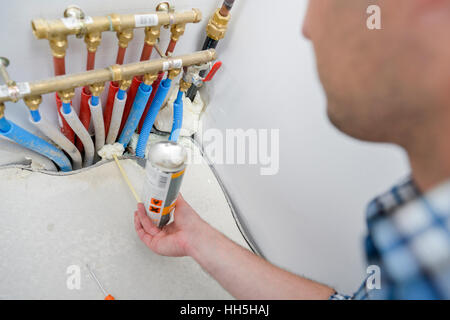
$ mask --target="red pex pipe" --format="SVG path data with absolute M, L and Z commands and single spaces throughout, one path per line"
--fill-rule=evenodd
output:
M 85 86 L 82 90 L 81 94 L 80 107 L 80 113 L 79 118 L 86 130 L 89 130 L 91 115 L 89 105 L 89 99 L 90 99 L 92 95 L 90 93 L 89 89 Z M 76 146 L 79 150 L 81 153 L 84 149 L 83 144 L 80 139 L 77 139 L 76 144 Z
M 153 46 L 149 45 L 146 43 L 145 43 L 143 48 L 141 56 L 140 61 L 144 61 L 149 60 L 153 49 Z
M 116 60 L 116 64 L 120 64 L 121 65 L 123 64 L 126 51 L 127 48 L 123 48 L 119 46 Z
M 175 47 L 177 43 L 177 41 L 171 40 L 170 41 L 168 47 L 166 51 L 166 56 L 170 56 L 174 51 Z
M 56 57 L 53 57 L 54 71 L 55 76 L 65 75 L 65 57 L 60 58 Z
M 114 102 L 116 94 L 119 88 L 119 84 L 116 82 L 110 82 L 108 93 L 107 101 L 104 112 L 104 123 L 106 136 L 107 136 L 109 129 L 110 124 L 113 111 Z
M 107 99 L 106 105 L 104 111 L 103 118 L 104 116 L 105 133 L 107 137 L 109 129 L 109 128 L 113 111 L 115 96 L 119 88 L 119 84 L 116 82 L 110 82 Z M 116 64 L 123 64 L 126 51 L 127 48 L 123 48 L 119 46 L 118 49 L 116 61 Z
M 127 96 L 126 104 L 125 105 L 123 114 L 120 128 L 118 133 L 118 137 L 120 137 L 120 135 L 124 127 L 130 113 L 132 105 L 133 105 L 136 94 L 139 87 L 142 82 L 142 80 L 137 77 L 133 77 L 132 83 L 128 91 Z
M 158 88 L 164 76 L 164 72 L 158 74 L 158 78 L 156 80 L 152 85 L 152 92 L 150 96 L 147 104 L 144 110 L 144 112 L 139 123 L 138 128 L 138 133 L 140 133 L 146 116 L 156 94 Z M 171 40 L 167 48 L 166 52 L 166 56 L 171 56 L 174 51 L 177 41 Z
M 92 52 L 88 50 L 87 57 L 87 62 L 86 69 L 87 71 L 92 70 L 95 68 L 95 60 L 96 52 Z
M 62 133 L 73 143 L 75 139 L 75 135 L 72 129 L 68 124 L 64 118 L 61 112 L 62 102 L 59 97 L 57 93 L 55 93 L 56 102 L 59 120 L 60 120 L 61 130 Z

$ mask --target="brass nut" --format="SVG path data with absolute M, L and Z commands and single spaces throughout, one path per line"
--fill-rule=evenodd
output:
M 133 30 L 134 29 L 129 29 L 118 32 L 117 33 L 117 37 L 119 41 L 119 46 L 122 48 L 127 48 L 129 43 L 133 38 L 134 35 Z
M 143 76 L 143 80 L 146 85 L 150 85 L 157 79 L 158 75 L 156 74 L 146 74 Z
M 131 85 L 132 81 L 131 79 L 125 79 L 120 81 L 120 85 L 119 86 L 120 90 L 126 91 Z
M 99 45 L 100 45 L 101 41 L 101 33 L 99 32 L 92 32 L 85 35 L 85 42 L 87 46 L 88 51 L 92 52 L 96 52 Z
M 58 37 L 54 37 L 49 40 L 49 43 L 52 51 L 52 55 L 57 58 L 61 58 L 65 57 L 66 52 L 68 45 L 67 38 L 64 36 L 60 36 Z
M 171 69 L 173 70 L 169 70 L 168 74 L 168 78 L 172 80 L 178 76 L 181 72 L 181 69 Z
M 3 118 L 4 117 L 5 107 L 4 103 L 0 102 L 0 118 Z
M 197 23 L 201 21 L 202 19 L 202 15 L 201 10 L 197 8 L 193 8 L 192 11 L 193 11 L 195 15 L 195 19 L 194 19 L 193 23 Z
M 40 96 L 28 96 L 30 97 L 25 97 L 24 100 L 25 103 L 29 109 L 34 111 L 38 109 L 42 101 L 42 97 Z
M 160 26 L 157 26 L 153 27 L 146 27 L 145 30 L 145 41 L 148 45 L 153 46 L 157 43 L 157 41 L 160 36 Z
M 180 37 L 184 34 L 185 30 L 185 24 L 176 24 L 171 26 L 171 40 L 176 41 L 178 41 Z
M 68 89 L 66 90 L 65 90 L 58 92 L 58 95 L 63 103 L 70 103 L 73 98 L 75 94 L 74 89 Z
M 224 38 L 227 30 L 228 23 L 230 19 L 230 14 L 226 17 L 222 16 L 219 12 L 221 12 L 219 8 L 210 19 L 206 28 L 206 32 L 208 36 L 209 37 L 217 41 Z
M 94 83 L 89 86 L 89 88 L 93 96 L 100 96 L 100 95 L 104 89 L 105 86 L 104 83 Z
M 193 84 L 188 82 L 187 82 L 183 79 L 181 79 L 180 82 L 179 87 L 180 91 L 185 92 L 187 92 L 191 86 Z

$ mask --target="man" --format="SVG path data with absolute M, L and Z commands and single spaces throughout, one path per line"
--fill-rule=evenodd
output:
M 370 289 L 364 284 L 351 298 L 338 293 L 331 288 L 280 269 L 232 242 L 202 220 L 192 208 L 180 197 L 177 202 L 174 222 L 161 230 L 152 225 L 141 203 L 135 215 L 135 226 L 140 239 L 157 254 L 172 256 L 191 256 L 228 291 L 237 299 L 342 299 L 346 298 L 365 299 L 370 298 L 393 299 L 450 299 L 450 141 L 450 0 L 347 1 L 337 0 L 315 0 L 310 2 L 303 32 L 314 44 L 319 72 L 328 100 L 328 115 L 332 123 L 346 134 L 365 141 L 394 143 L 404 148 L 408 153 L 413 176 L 371 202 L 367 209 L 368 235 L 365 243 L 369 264 L 380 266 L 382 280 L 381 289 Z M 382 13 L 382 30 L 369 30 L 366 26 L 366 10 L 370 4 L 380 5 Z

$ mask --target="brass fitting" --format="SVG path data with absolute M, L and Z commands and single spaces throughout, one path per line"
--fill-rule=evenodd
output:
M 122 48 L 127 48 L 129 43 L 133 38 L 134 35 L 133 30 L 134 29 L 125 29 L 127 30 L 120 31 L 116 33 L 117 37 L 119 41 L 119 46 Z
M 174 24 L 176 25 L 172 25 L 171 30 L 171 40 L 176 41 L 178 41 L 180 37 L 184 34 L 185 30 L 185 24 Z
M 181 69 L 171 69 L 173 70 L 169 70 L 168 74 L 168 78 L 172 80 L 178 76 L 181 72 Z
M 0 119 L 4 117 L 5 110 L 5 106 L 3 102 L 0 102 Z
M 66 90 L 60 91 L 59 90 L 58 95 L 63 103 L 70 103 L 73 98 L 75 94 L 74 89 L 68 89 Z
M 65 56 L 68 45 L 67 37 L 63 35 L 61 36 L 56 36 L 49 38 L 49 42 L 52 53 L 53 56 L 57 58 L 64 58 Z
M 96 32 L 98 31 L 95 32 L 87 33 L 85 37 L 85 42 L 87 46 L 88 51 L 91 52 L 96 52 L 99 45 L 100 45 L 101 41 L 101 32 Z
M 100 96 L 100 95 L 103 91 L 105 86 L 104 83 L 100 82 L 101 83 L 95 83 L 90 85 L 89 88 L 93 96 Z
M 143 77 L 143 81 L 146 85 L 150 85 L 154 83 L 153 82 L 157 79 L 158 75 L 156 74 L 145 74 Z
M 191 86 L 193 84 L 188 82 L 187 82 L 183 79 L 181 79 L 180 82 L 179 87 L 180 91 L 185 92 L 187 92 Z
M 146 27 L 145 30 L 145 41 L 149 46 L 153 46 L 156 45 L 157 41 L 160 36 L 160 26 L 157 26 L 153 27 Z
M 38 110 L 39 107 L 42 101 L 42 97 L 39 95 L 40 96 L 35 96 L 25 97 L 24 100 L 25 103 L 29 109 L 33 111 Z
M 229 15 L 225 17 L 220 14 L 220 9 L 217 9 L 209 21 L 207 26 L 206 29 L 207 36 L 212 39 L 217 41 L 224 38 L 227 30 L 229 20 L 230 20 L 231 15 Z
M 131 79 L 125 79 L 120 81 L 119 86 L 120 90 L 126 91 L 131 85 L 132 81 Z

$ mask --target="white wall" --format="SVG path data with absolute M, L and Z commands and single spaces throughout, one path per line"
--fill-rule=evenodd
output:
M 316 75 L 312 50 L 309 44 L 301 38 L 300 32 L 306 1 L 237 0 L 227 38 L 221 41 L 218 48 L 224 66 L 207 89 L 206 96 L 210 102 L 205 119 L 205 128 L 280 129 L 280 172 L 274 176 L 259 176 L 259 166 L 217 166 L 218 170 L 236 205 L 243 223 L 261 251 L 269 260 L 292 271 L 335 286 L 348 292 L 354 291 L 362 278 L 364 270 L 361 242 L 364 231 L 364 206 L 372 196 L 388 187 L 408 171 L 404 154 L 392 147 L 370 145 L 354 141 L 336 132 L 328 123 L 325 116 L 325 101 Z M 0 41 L 2 45 L 1 55 L 11 59 L 10 74 L 16 81 L 27 81 L 51 77 L 53 72 L 48 41 L 35 39 L 31 31 L 30 21 L 34 18 L 59 18 L 66 6 L 75 2 L 89 15 L 100 15 L 113 12 L 124 13 L 152 11 L 158 1 L 138 0 L 119 1 L 79 0 L 60 1 L 44 0 L 39 1 L 15 0 L 0 10 Z M 176 51 L 180 54 L 198 50 L 204 39 L 204 26 L 209 16 L 222 1 L 200 0 L 173 1 L 178 9 L 201 8 L 205 17 L 202 23 L 189 26 Z M 83 70 L 85 66 L 85 46 L 82 40 L 70 37 L 66 72 L 71 73 Z M 97 59 L 97 67 L 104 67 L 114 63 L 116 52 L 115 33 L 105 34 Z M 7 103 L 7 114 L 9 118 L 31 129 L 27 123 L 28 112 L 23 103 L 13 104 Z M 137 61 L 142 47 L 143 31 L 137 31 L 126 56 L 126 62 Z M 56 111 L 52 96 L 44 96 L 43 114 L 56 123 Z M 166 30 L 162 39 L 168 39 Z

